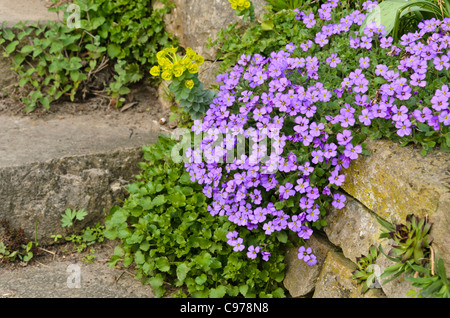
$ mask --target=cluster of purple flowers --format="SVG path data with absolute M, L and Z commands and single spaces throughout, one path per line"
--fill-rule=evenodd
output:
M 204 194 L 214 202 L 208 208 L 212 215 L 227 216 L 230 221 L 249 230 L 261 229 L 267 236 L 277 231 L 291 230 L 304 240 L 309 239 L 313 232 L 310 225 L 320 219 L 320 204 L 325 196 L 336 209 L 345 207 L 346 196 L 335 191 L 345 180 L 344 169 L 362 154 L 362 146 L 354 143 L 351 128 L 359 123 L 368 126 L 376 118 L 391 120 L 400 136 L 410 135 L 413 121 L 426 122 L 436 129 L 449 124 L 448 100 L 450 93 L 447 85 L 443 85 L 430 100 L 431 106 L 411 111 L 402 103 L 414 94 L 414 87 L 423 87 L 431 60 L 436 71 L 450 68 L 450 55 L 443 53 L 448 46 L 448 36 L 432 34 L 428 46 L 420 42 L 421 38 L 440 27 L 448 31 L 450 22 L 434 20 L 422 23 L 418 32 L 402 37 L 401 45 L 405 46 L 408 56 L 401 60 L 397 71 L 384 65 L 372 65 L 369 55 L 359 59 L 359 66 L 342 79 L 339 87 L 326 87 L 320 82 L 319 68 L 326 67 L 334 68 L 342 62 L 337 53 L 333 53 L 322 62 L 316 56 L 296 57 L 293 53 L 297 47 L 294 43 L 287 44 L 285 50 L 271 53 L 269 57 L 243 55 L 231 71 L 217 77 L 217 82 L 222 83 L 220 89 L 203 119 L 195 121 L 192 130 L 197 134 L 203 134 L 200 146 L 188 150 L 189 161 L 185 164 L 192 180 L 204 185 Z M 387 49 L 394 55 L 398 55 L 401 49 L 392 45 L 392 38 L 383 37 L 385 29 L 369 23 L 360 37 L 350 38 L 350 47 L 370 51 L 375 44 Z M 331 36 L 348 32 L 353 25 L 361 26 L 366 14 L 358 11 L 341 18 L 338 24 L 323 24 L 313 41 L 321 47 L 329 43 Z M 246 251 L 249 258 L 260 256 L 267 261 L 270 255 L 263 244 L 247 246 L 237 231 L 231 231 L 226 238 L 235 251 Z M 338 6 L 338 0 L 330 0 L 319 9 L 318 14 L 298 12 L 297 19 L 308 28 L 317 27 L 319 20 L 330 21 L 332 9 Z M 374 103 L 369 99 L 367 72 L 373 72 L 385 81 L 380 88 L 379 102 Z M 343 103 L 337 113 L 322 113 L 324 105 L 332 100 L 340 99 L 346 93 L 354 97 L 354 103 Z M 281 202 L 294 198 L 300 212 L 294 213 L 278 209 L 270 199 L 273 195 Z M 329 183 L 319 187 L 310 177 L 322 165 L 330 167 L 325 176 Z M 311 249 L 301 246 L 298 256 L 310 265 L 317 263 Z M 295 82 L 291 74 L 299 74 L 317 82 L 307 87 Z M 236 157 L 234 149 L 248 144 L 248 153 Z M 306 55 L 312 44 L 310 40 L 297 45 Z M 366 1 L 362 7 L 369 12 L 377 5 L 377 1 Z M 402 76 L 403 72 L 412 75 L 408 78 Z M 266 142 L 270 139 L 271 153 Z

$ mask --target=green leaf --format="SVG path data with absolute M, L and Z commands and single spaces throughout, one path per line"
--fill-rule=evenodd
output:
M 141 265 L 145 263 L 145 255 L 141 252 L 143 251 L 138 250 L 135 254 L 135 262 L 137 265 Z
M 84 211 L 86 210 L 82 209 L 76 212 L 76 219 L 79 220 L 83 220 L 84 218 L 88 213 Z
M 210 298 L 223 298 L 225 296 L 226 292 L 226 287 L 222 285 L 221 285 L 216 288 L 212 288 L 210 291 Z
M 116 44 L 112 43 L 110 43 L 107 47 L 107 52 L 110 57 L 110 58 L 114 58 L 118 57 L 121 53 L 121 49 L 122 50 L 120 46 Z
M 196 277 L 195 280 L 196 284 L 201 285 L 202 285 L 207 281 L 207 277 L 204 273 L 202 274 L 201 275 Z
M 166 272 L 170 270 L 170 265 L 169 261 L 167 257 L 160 257 L 158 258 L 157 258 L 155 263 L 157 268 L 161 271 L 164 272 Z
M 64 215 L 63 213 L 61 221 L 62 223 L 62 227 L 68 227 L 73 225 L 73 221 L 76 216 L 76 211 L 72 211 L 71 209 L 66 209 Z
M 268 31 L 273 30 L 274 26 L 274 22 L 271 20 L 266 20 L 261 23 L 261 29 L 264 31 Z
M 177 278 L 182 282 L 184 281 L 187 275 L 187 274 L 190 270 L 190 268 L 185 264 L 187 263 L 181 263 L 181 264 L 177 266 L 176 275 L 177 273 Z
M 7 45 L 5 49 L 7 53 L 11 54 L 11 53 L 15 51 L 16 48 L 19 43 L 19 41 L 15 40 L 17 41 L 14 41 Z
M 27 54 L 31 53 L 34 49 L 34 46 L 30 45 L 27 45 L 23 47 L 22 46 L 21 53 Z
M 164 281 L 163 276 L 160 274 L 158 274 L 153 277 L 149 279 L 149 284 L 154 288 L 161 287 L 163 285 Z
M 166 200 L 164 195 L 159 195 L 157 196 L 153 199 L 151 204 L 153 205 L 151 206 L 158 206 L 163 205 L 166 201 Z

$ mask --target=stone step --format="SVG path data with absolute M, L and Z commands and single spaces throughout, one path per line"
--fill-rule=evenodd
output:
M 142 146 L 155 142 L 159 134 L 164 132 L 159 124 L 151 114 L 137 113 L 133 115 L 112 116 L 84 115 L 45 119 L 0 115 L 0 219 L 6 219 L 11 227 L 24 229 L 27 236 L 45 244 L 50 243 L 50 236 L 54 234 L 68 235 L 67 228 L 61 228 L 61 215 L 67 208 L 79 210 L 84 208 L 88 215 L 83 221 L 78 223 L 72 230 L 76 231 L 102 220 L 106 212 L 127 194 L 124 187 L 139 171 L 138 163 L 142 161 Z
M 0 0 L 0 23 L 2 23 L 3 27 L 11 27 L 20 22 L 34 23 L 37 22 L 44 22 L 49 20 L 54 21 L 58 21 L 60 17 L 58 17 L 57 13 L 49 11 L 47 5 L 51 4 L 51 2 L 46 0 Z

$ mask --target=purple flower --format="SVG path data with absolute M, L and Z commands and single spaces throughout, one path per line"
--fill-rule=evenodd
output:
M 261 252 L 262 258 L 264 261 L 268 261 L 271 254 L 270 252 L 262 251 Z
M 243 243 L 243 239 L 241 238 L 237 238 L 234 245 L 232 246 L 234 246 L 233 251 L 239 252 L 237 251 L 241 251 L 246 247 L 241 243 Z
M 308 28 L 312 28 L 316 23 L 315 17 L 313 13 L 311 11 L 311 13 L 303 18 L 303 22 L 306 26 Z
M 314 222 L 318 220 L 320 215 L 320 213 L 319 209 L 315 208 L 316 209 L 308 209 L 307 213 L 306 220 L 310 222 Z
M 448 98 L 442 95 L 438 96 L 437 97 L 436 95 L 432 97 L 430 101 L 432 104 L 432 108 L 438 111 L 442 110 L 447 109 L 449 104 L 448 102 Z
M 313 150 L 311 154 L 312 158 L 312 163 L 317 164 L 320 162 L 323 162 L 323 152 L 320 150 Z
M 300 246 L 298 250 L 298 254 L 297 255 L 298 259 L 301 259 L 305 261 L 306 262 L 308 262 L 311 257 L 310 254 L 311 256 L 312 251 L 311 247 L 305 248 L 304 246 Z
M 255 259 L 260 250 L 260 248 L 261 247 L 257 246 L 256 247 L 252 245 L 248 247 L 247 257 L 251 259 Z
M 337 209 L 341 209 L 345 207 L 344 201 L 345 202 L 346 200 L 346 196 L 344 195 L 338 194 L 340 193 L 335 193 L 333 196 L 334 201 L 333 199 L 332 205 Z
M 395 126 L 398 130 L 397 129 L 397 134 L 401 137 L 405 136 L 406 135 L 410 135 L 411 133 L 411 122 L 407 119 L 404 121 L 397 121 L 395 125 Z
M 427 107 L 424 107 L 421 111 L 417 109 L 413 112 L 413 116 L 420 122 L 423 123 L 431 119 L 432 115 L 432 111 Z
M 341 60 L 337 55 L 337 53 L 331 53 L 330 57 L 326 59 L 327 64 L 328 63 L 330 67 L 334 68 L 338 67 L 337 66 L 341 61 Z
M 300 230 L 297 232 L 298 236 L 305 240 L 309 239 L 311 236 L 313 232 L 313 230 L 306 226 L 301 226 Z
M 362 112 L 362 113 L 359 117 L 359 121 L 365 125 L 368 126 L 371 124 L 371 119 L 375 118 L 374 117 L 371 111 L 367 109 L 363 109 Z
M 309 181 L 303 178 L 301 178 L 297 180 L 297 185 L 295 186 L 295 190 L 300 193 L 305 193 L 307 188 L 309 187 Z
M 359 145 L 353 146 L 352 143 L 348 143 L 345 148 L 344 153 L 344 155 L 353 160 L 357 159 L 359 157 L 358 154 L 362 153 L 362 149 L 361 145 Z
M 337 145 L 333 143 L 329 143 L 331 144 L 325 144 L 324 149 L 324 157 L 328 159 L 330 159 L 336 156 L 337 154 Z
M 275 229 L 273 225 L 272 221 L 270 221 L 266 223 L 263 226 L 263 230 L 264 230 L 266 235 L 269 235 L 274 232 Z
M 415 74 L 412 74 L 410 78 L 411 78 L 410 84 L 413 86 L 425 87 L 427 82 L 423 80 L 426 78 L 425 74 L 413 73 Z
M 314 171 L 314 169 L 311 165 L 310 162 L 305 162 L 305 164 L 301 165 L 298 166 L 298 170 L 303 172 L 304 177 L 305 176 L 308 176 L 310 174 Z
M 307 259 L 306 262 L 307 264 L 311 266 L 315 265 L 317 262 L 316 256 L 314 254 L 310 254 L 309 257 L 308 261 Z
M 364 69 L 365 69 L 369 68 L 370 64 L 370 58 L 368 57 L 361 57 L 359 60 L 359 66 Z
M 295 190 L 291 189 L 293 188 L 293 185 L 290 183 L 286 183 L 285 186 L 281 185 L 279 189 L 280 197 L 282 199 L 287 199 L 290 197 L 295 195 Z
M 438 117 L 440 123 L 442 123 L 447 126 L 450 125 L 450 118 L 449 111 L 447 110 L 445 110 L 441 112 Z
M 345 145 L 353 139 L 352 134 L 350 130 L 344 129 L 342 133 L 338 133 L 337 136 L 337 140 L 339 145 Z
M 340 175 L 338 169 L 336 169 L 331 172 L 331 177 L 330 175 L 329 180 L 330 184 L 336 184 L 334 185 L 340 186 L 344 183 L 345 179 L 345 175 Z
M 449 59 L 446 55 L 442 55 L 442 56 L 434 58 L 433 62 L 435 66 L 435 69 L 441 71 L 444 67 L 447 71 L 448 70 L 450 66 Z
M 392 118 L 395 121 L 403 121 L 407 119 L 408 117 L 408 108 L 404 105 L 400 106 L 400 108 L 398 108 L 395 104 L 391 109 L 393 113 Z

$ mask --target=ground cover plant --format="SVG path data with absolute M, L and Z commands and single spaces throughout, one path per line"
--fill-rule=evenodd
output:
M 25 111 L 30 112 L 39 107 L 49 108 L 52 102 L 66 98 L 72 101 L 84 100 L 96 94 L 109 98 L 112 106 L 117 107 L 122 106 L 128 93 L 130 85 L 143 80 L 149 68 L 156 64 L 156 53 L 162 48 L 173 45 L 176 40 L 172 40 L 169 33 L 165 31 L 163 17 L 170 9 L 169 4 L 161 9 L 152 9 L 151 0 L 125 1 L 83 0 L 73 0 L 70 5 L 76 6 L 74 12 L 68 11 L 68 4 L 59 5 L 49 10 L 58 12 L 65 20 L 61 22 L 48 21 L 46 24 L 36 23 L 29 25 L 22 23 L 13 26 L 18 32 L 6 27 L 0 31 L 0 42 L 4 56 L 12 58 L 13 69 L 20 77 L 19 86 L 23 90 L 10 90 L 11 95 L 20 98 L 25 105 Z M 71 15 L 79 14 L 77 23 L 73 23 Z M 60 1 L 53 0 L 55 4 Z
M 110 240 L 121 239 L 109 264 L 113 266 L 120 262 L 125 266 L 135 265 L 138 270 L 136 276 L 151 285 L 157 297 L 169 296 L 184 297 L 285 297 L 285 291 L 282 286 L 285 270 L 283 259 L 283 242 L 274 237 L 265 242 L 276 250 L 271 260 L 259 260 L 232 253 L 233 247 L 226 243 L 233 240 L 235 225 L 224 217 L 218 218 L 211 215 L 207 209 L 211 202 L 202 192 L 202 186 L 190 180 L 189 174 L 185 171 L 183 163 L 177 163 L 172 160 L 172 150 L 177 141 L 161 135 L 157 143 L 143 147 L 145 161 L 140 164 L 142 169 L 135 182 L 127 186 L 130 195 L 121 206 L 114 207 L 106 219 L 104 236 Z
M 368 13 L 376 7 L 377 1 L 366 1 L 354 10 L 336 10 L 339 1 L 331 0 L 321 6 L 319 12 L 294 10 L 294 18 L 303 30 L 298 42 L 286 44 L 283 50 L 275 51 L 265 56 L 260 54 L 249 55 L 243 54 L 230 71 L 218 76 L 219 90 L 202 120 L 196 120 L 192 128 L 194 136 L 200 136 L 199 142 L 187 151 L 186 168 L 193 180 L 204 186 L 204 194 L 213 201 L 209 208 L 212 216 L 226 216 L 242 230 L 250 231 L 255 237 L 246 235 L 246 241 L 238 235 L 228 243 L 241 253 L 266 258 L 272 252 L 264 242 L 268 238 L 285 230 L 293 231 L 301 241 L 298 257 L 311 265 L 316 263 L 314 253 L 306 244 L 313 231 L 326 225 L 323 217 L 330 206 L 340 209 L 345 206 L 345 196 L 338 191 L 345 178 L 345 170 L 351 161 L 366 153 L 364 141 L 368 138 L 387 138 L 405 145 L 413 143 L 421 146 L 423 155 L 437 147 L 446 152 L 450 147 L 448 99 L 448 21 L 435 19 L 424 21 L 415 33 L 406 34 L 397 42 L 385 34 L 384 28 L 373 23 L 366 25 L 362 33 L 359 30 Z M 245 152 L 235 151 L 242 146 Z

